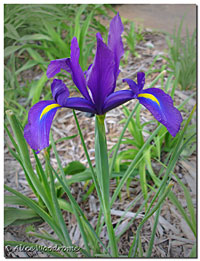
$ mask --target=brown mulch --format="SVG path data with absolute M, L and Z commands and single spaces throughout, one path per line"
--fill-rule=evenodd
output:
M 195 239 L 191 231 L 174 205 L 167 199 L 162 208 L 153 249 L 152 253 L 152 257 L 188 257 L 194 243 Z M 120 78 L 117 83 L 117 89 L 128 89 L 127 85 L 121 82 L 123 77 L 135 79 L 137 71 L 147 71 L 155 56 L 159 54 L 163 54 L 163 47 L 165 44 L 165 38 L 163 34 L 153 33 L 147 30 L 145 34 L 145 41 L 141 42 L 137 48 L 140 58 L 130 56 L 127 63 L 121 69 Z M 15 189 L 29 197 L 34 198 L 34 194 L 30 189 L 20 166 L 12 157 L 5 146 L 4 154 L 5 184 Z M 86 186 L 84 182 L 72 184 L 71 189 L 72 193 L 78 201 L 80 206 L 88 218 L 94 228 L 98 219 L 99 201 L 97 196 L 94 191 L 87 200 L 83 202 L 82 197 L 88 190 L 90 183 Z M 124 212 L 141 192 L 139 176 L 136 176 L 131 182 L 129 190 L 130 195 L 127 194 L 125 185 L 121 192 L 121 198 L 118 197 L 112 208 L 112 216 L 113 226 L 117 223 Z M 186 161 L 178 161 L 175 172 L 190 191 L 194 205 L 196 207 L 196 155 L 192 154 Z M 81 142 L 78 136 L 76 138 L 58 143 L 57 148 L 63 166 L 66 166 L 69 162 L 77 160 L 87 166 L 87 162 Z M 78 133 L 71 109 L 61 109 L 57 114 L 52 126 L 54 140 Z M 123 124 L 119 122 L 125 118 L 121 106 L 107 113 L 106 118 L 106 128 L 108 149 L 111 149 L 116 142 L 123 128 Z M 94 165 L 94 118 L 89 118 L 85 113 L 77 112 L 78 118 L 91 159 Z M 27 224 L 19 226 L 8 226 L 5 230 L 5 240 L 24 241 L 38 243 L 47 246 L 51 245 L 51 243 L 33 237 L 29 237 L 26 233 Z M 135 233 L 144 213 L 141 211 L 141 215 L 135 220 L 130 228 L 122 235 L 118 244 L 120 255 L 127 255 Z M 78 226 L 73 215 L 69 213 L 63 212 L 73 242 L 81 247 L 83 243 Z M 154 222 L 154 216 L 145 223 L 141 232 L 141 242 L 144 254 L 147 251 Z M 130 209 L 118 228 L 117 233 L 121 232 L 124 226 L 136 212 L 143 200 L 141 200 Z M 183 192 L 174 178 L 173 191 L 187 212 L 187 206 Z M 193 92 L 176 90 L 175 95 L 175 102 L 177 106 Z M 17 253 L 12 253 L 13 257 L 44 257 L 48 255 L 40 253 L 36 254 L 28 252 L 21 252 Z M 36 223 L 34 226 L 37 232 L 44 230 L 53 235 L 53 230 L 45 223 Z M 154 118 L 145 108 L 141 108 L 141 123 Z M 106 231 L 106 226 L 104 226 L 101 234 L 101 238 L 106 245 L 108 241 Z M 160 69 L 165 62 L 161 57 L 155 64 L 154 69 Z M 157 72 L 149 76 L 145 82 L 147 87 L 157 75 Z M 192 99 L 187 105 L 187 110 L 190 112 L 196 101 Z M 136 101 L 131 101 L 126 104 L 130 111 L 134 108 Z M 116 186 L 116 180 L 111 180 L 110 190 L 112 194 Z M 159 172 L 160 167 L 157 162 L 153 162 L 153 166 L 155 173 Z M 52 152 L 51 160 L 54 167 L 57 168 L 57 162 Z M 154 123 L 148 125 L 148 130 L 152 131 L 156 127 Z M 183 119 L 188 116 L 188 112 L 182 111 Z M 43 153 L 39 153 L 39 157 L 44 164 Z M 121 145 L 120 150 L 126 150 L 126 145 Z M 148 41 L 154 48 L 148 48 Z M 159 81 L 154 87 L 160 87 Z M 125 136 L 131 135 L 126 131 Z M 34 161 L 33 154 L 30 159 Z M 6 135 L 6 141 L 10 143 Z M 165 83 L 168 77 L 165 76 Z

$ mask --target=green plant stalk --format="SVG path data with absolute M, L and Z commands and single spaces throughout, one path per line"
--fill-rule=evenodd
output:
M 73 109 L 73 113 L 76 123 L 77 127 L 81 140 L 84 150 L 89 166 L 92 174 L 93 181 L 94 181 L 97 192 L 100 202 L 102 201 L 101 198 L 101 194 L 99 186 L 96 175 L 93 168 L 92 163 L 89 156 L 86 145 L 84 141 L 84 140 L 80 126 L 75 112 Z
M 105 222 L 107 226 L 108 235 L 110 243 L 112 255 L 113 257 L 117 257 L 118 255 L 117 245 L 116 243 L 115 236 L 111 220 L 110 206 L 109 193 L 109 166 L 108 162 L 107 145 L 106 140 L 105 127 L 104 123 L 105 115 L 96 115 L 95 122 L 95 158 L 96 164 L 97 178 L 99 182 L 102 195 L 102 209 L 104 213 Z

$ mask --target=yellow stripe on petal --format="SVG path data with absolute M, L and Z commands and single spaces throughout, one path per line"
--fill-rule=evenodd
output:
M 142 93 L 138 95 L 138 97 L 145 98 L 149 99 L 155 102 L 160 106 L 160 104 L 156 97 L 151 94 L 147 93 Z
M 62 107 L 58 104 L 52 104 L 47 106 L 43 109 L 43 110 L 40 116 L 40 120 L 41 120 L 43 116 L 51 110 L 58 107 Z

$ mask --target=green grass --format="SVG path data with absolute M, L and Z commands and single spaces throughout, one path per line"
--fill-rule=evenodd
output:
M 175 27 L 173 35 L 169 35 L 166 39 L 169 53 L 168 54 L 165 58 L 168 64 L 169 69 L 173 74 L 181 88 L 182 90 L 195 89 L 196 87 L 196 28 L 194 31 L 191 37 L 187 28 L 186 34 L 186 38 L 184 40 L 181 36 L 182 28 L 184 20 L 184 17 L 181 21 L 179 26 L 177 32 Z

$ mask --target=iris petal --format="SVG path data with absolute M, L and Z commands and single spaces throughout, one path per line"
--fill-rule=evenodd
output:
M 112 92 L 114 91 L 116 84 L 116 80 L 119 73 L 119 68 L 120 60 L 124 53 L 123 44 L 122 40 L 121 35 L 123 32 L 123 25 L 120 18 L 119 13 L 111 20 L 108 38 L 108 46 L 112 51 L 114 55 L 115 65 L 114 72 L 115 80 Z
M 122 90 L 113 93 L 107 97 L 104 104 L 103 113 L 105 113 L 110 110 L 130 100 L 134 98 L 134 95 L 132 91 L 128 90 Z
M 83 96 L 87 99 L 90 100 L 90 97 L 87 90 L 85 76 L 84 78 L 84 73 L 82 70 L 81 66 L 79 65 L 79 61 L 80 51 L 76 37 L 73 37 L 73 38 L 71 42 L 71 58 L 67 58 L 66 62 L 70 70 L 71 75 L 74 83 L 80 91 Z
M 61 71 L 61 69 L 66 70 L 68 72 L 70 72 L 70 70 L 67 64 L 66 65 L 67 58 L 62 58 L 64 59 L 59 59 L 51 61 L 49 65 L 48 64 L 47 72 L 47 74 L 46 72 L 48 78 L 54 77 L 55 75 Z
M 131 79 L 126 78 L 122 80 L 124 81 L 122 82 L 127 82 L 127 83 L 132 90 L 135 95 L 135 99 L 136 98 L 138 93 L 139 93 L 139 88 L 137 84 Z
M 32 149 L 36 150 L 36 153 L 38 153 L 43 149 L 49 146 L 49 134 L 51 125 L 56 112 L 58 108 L 62 107 L 54 101 L 40 101 L 31 108 L 29 112 L 28 120 L 28 124 L 25 126 L 24 131 L 24 136 L 27 142 L 30 146 Z
M 54 78 L 52 85 L 51 83 L 51 87 L 52 95 L 53 97 L 56 102 L 57 103 L 62 106 L 63 106 L 63 105 L 66 101 L 66 100 L 69 96 L 69 91 L 65 84 L 61 81 L 63 80 L 55 79 Z
M 159 122 L 163 124 L 168 130 L 171 135 L 175 137 L 177 133 L 180 129 L 182 118 L 181 114 L 178 109 L 176 109 L 173 105 L 173 101 L 171 97 L 163 91 L 159 89 L 155 88 L 149 88 L 149 89 L 141 91 L 138 97 L 139 102 L 147 108 Z
M 138 72 L 137 75 L 137 81 L 139 89 L 140 90 L 142 90 L 144 86 L 145 82 L 145 73 L 143 72 Z
M 79 110 L 85 112 L 90 112 L 95 114 L 97 113 L 94 105 L 92 102 L 84 98 L 78 97 L 71 97 L 73 98 L 68 98 L 64 104 L 63 105 L 64 107 L 71 108 L 77 110 Z
M 102 40 L 99 33 L 98 35 L 97 33 L 97 49 L 95 57 L 94 62 L 89 71 L 88 82 L 88 86 L 91 91 L 93 98 L 94 103 L 95 103 L 98 114 L 102 114 L 102 109 L 105 98 L 111 93 L 112 93 L 112 90 L 114 82 L 114 59 L 113 54 L 112 52 Z

